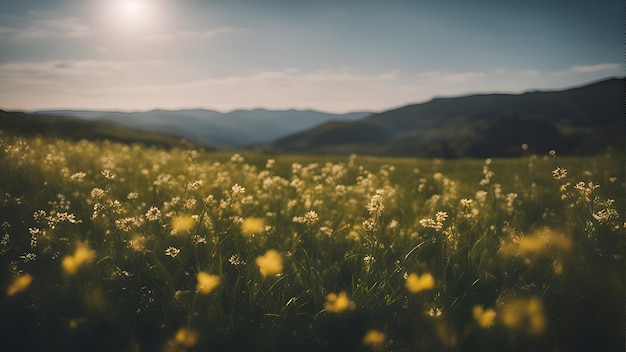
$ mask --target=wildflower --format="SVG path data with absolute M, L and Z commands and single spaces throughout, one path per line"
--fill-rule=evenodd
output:
M 376 192 L 370 199 L 370 200 L 366 207 L 370 215 L 380 216 L 380 215 L 384 209 L 383 199 L 382 194 L 383 190 L 379 188 Z
M 191 216 L 187 215 L 181 215 L 172 218 L 171 223 L 172 230 L 172 234 L 177 234 L 186 232 L 192 229 L 195 224 L 195 220 Z
M 243 262 L 237 254 L 233 254 L 229 259 L 229 263 L 232 265 L 236 266 L 238 265 L 245 264 L 245 262 L 244 260 Z
M 109 169 L 105 169 L 100 173 L 108 180 L 113 180 L 118 176 L 110 170 Z
M 234 195 L 242 194 L 245 193 L 245 188 L 237 184 L 235 184 L 231 189 Z
M 203 200 L 204 204 L 208 205 L 213 203 L 215 200 L 213 195 L 208 195 L 207 197 L 203 198 Z
M 440 211 L 435 214 L 435 219 L 429 218 L 421 219 L 419 222 L 422 227 L 428 228 L 432 228 L 436 230 L 441 230 L 443 227 L 443 223 L 448 217 L 448 216 L 447 212 Z
M 139 195 L 137 192 L 132 192 L 127 195 L 127 199 L 132 200 L 137 199 Z
M 307 225 L 312 225 L 312 224 L 317 222 L 319 218 L 318 219 L 318 214 L 314 211 L 309 211 L 305 214 L 304 219 L 304 223 L 309 224 Z
M 99 188 L 93 188 L 90 194 L 92 198 L 99 199 L 103 197 L 106 193 L 105 191 Z
M 259 267 L 261 275 L 265 277 L 278 274 L 283 271 L 283 259 L 279 252 L 270 248 L 264 255 L 256 257 L 256 265 Z
M 547 323 L 543 308 L 543 305 L 540 299 L 536 297 L 527 298 L 521 297 L 511 299 L 500 306 L 498 310 L 503 324 L 510 328 L 524 333 L 528 335 L 540 335 L 545 331 Z
M 438 318 L 442 316 L 443 314 L 443 312 L 441 308 L 437 307 L 432 307 L 425 313 L 429 316 L 433 318 Z
M 307 225 L 311 225 L 315 223 L 319 220 L 318 214 L 314 211 L 309 211 L 302 217 L 294 217 L 292 220 L 293 222 L 306 224 Z
M 138 235 L 134 235 L 129 241 L 128 243 L 129 247 L 135 251 L 140 252 L 144 251 L 145 249 L 146 239 L 144 236 Z
M 240 154 L 236 153 L 231 156 L 230 161 L 234 163 L 241 163 L 245 160 L 244 159 Z
M 496 311 L 490 308 L 486 310 L 480 305 L 475 305 L 473 308 L 473 316 L 479 326 L 484 329 L 490 328 L 494 323 L 496 315 Z
M 325 235 L 329 237 L 332 236 L 333 232 L 332 229 L 326 226 L 322 226 L 321 228 L 320 226 L 320 232 Z
M 192 347 L 196 345 L 198 341 L 199 337 L 198 333 L 196 331 L 186 328 L 180 328 L 176 333 L 173 339 L 174 340 L 169 343 L 180 347 L 184 348 L 183 349 Z M 178 350 L 177 348 L 172 350 Z
M 196 290 L 200 293 L 207 295 L 213 291 L 220 283 L 220 277 L 216 275 L 212 275 L 202 271 L 201 271 L 196 274 L 197 282 Z
M 86 176 L 86 173 L 82 172 L 77 172 L 70 176 L 70 179 L 78 183 L 82 182 Z
M 241 230 L 243 234 L 250 236 L 256 234 L 262 233 L 265 228 L 265 224 L 263 219 L 254 217 L 247 217 L 241 224 Z
M 364 230 L 370 232 L 374 231 L 377 229 L 377 225 L 375 220 L 370 218 L 365 220 L 364 221 L 362 224 Z
M 148 221 L 156 221 L 160 219 L 161 217 L 161 212 L 158 208 L 153 206 L 146 212 L 145 216 Z
M 417 293 L 421 291 L 433 289 L 435 285 L 435 281 L 433 276 L 429 273 L 426 273 L 420 276 L 412 272 L 406 279 L 405 285 L 408 290 L 413 293 Z
M 189 182 L 187 183 L 186 188 L 189 190 L 196 190 L 200 188 L 203 184 L 203 181 L 201 180 L 195 180 L 197 181 Z
M 462 199 L 460 200 L 461 206 L 466 207 L 471 207 L 473 203 L 473 200 L 471 199 Z
M 13 280 L 13 281 L 9 286 L 7 290 L 7 294 L 8 296 L 12 296 L 26 289 L 31 284 L 32 280 L 32 276 L 29 274 L 26 274 L 19 276 Z
M 553 272 L 556 275 L 562 275 L 564 270 L 562 261 L 554 260 L 552 264 Z
M 96 254 L 95 250 L 90 249 L 86 244 L 81 242 L 77 242 L 75 251 L 73 255 L 65 256 L 62 262 L 62 265 L 66 273 L 70 275 L 74 275 L 83 265 L 91 261 L 95 258 Z
M 166 249 L 165 254 L 168 256 L 172 256 L 170 257 L 174 258 L 180 253 L 180 249 L 173 247 L 172 248 L 171 246 Z
M 522 258 L 528 263 L 538 258 L 548 256 L 552 250 L 559 253 L 568 253 L 572 246 L 572 240 L 561 233 L 548 229 L 540 229 L 532 234 L 521 238 L 518 245 L 517 251 L 517 255 Z
M 21 259 L 26 263 L 31 261 L 35 261 L 36 259 L 36 254 L 34 253 L 26 253 L 22 255 L 21 254 L 20 259 Z
M 197 201 L 197 200 L 193 198 L 189 198 L 184 201 L 183 206 L 184 209 L 191 209 L 196 205 Z
M 207 241 L 205 237 L 198 235 L 200 234 L 196 234 L 192 236 L 192 241 L 194 245 L 198 245 L 203 243 L 207 243 Z
M 143 222 L 141 218 L 128 217 L 126 218 L 116 219 L 115 222 L 116 227 L 120 230 L 124 232 L 130 232 L 134 226 L 136 227 L 140 226 Z
M 377 350 L 383 349 L 385 343 L 386 337 L 384 333 L 377 330 L 372 329 L 372 330 L 367 331 L 362 341 L 363 344 Z
M 484 202 L 487 196 L 487 192 L 482 190 L 476 192 L 475 197 L 478 202 Z
M 558 167 L 552 171 L 552 174 L 555 179 L 559 180 L 564 179 L 567 175 L 567 170 L 564 168 Z
M 326 297 L 326 301 L 324 305 L 324 309 L 329 312 L 340 313 L 349 310 L 355 310 L 355 303 L 352 301 L 350 299 L 345 291 L 343 291 L 338 294 L 334 293 L 329 293 Z

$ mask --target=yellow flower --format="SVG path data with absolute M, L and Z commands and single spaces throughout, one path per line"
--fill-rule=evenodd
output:
M 176 333 L 174 339 L 175 343 L 180 346 L 187 347 L 192 347 L 196 345 L 199 337 L 197 332 L 187 328 L 180 328 Z
M 145 246 L 147 241 L 145 237 L 141 235 L 137 234 L 136 234 L 130 239 L 129 243 L 131 247 L 134 251 L 141 252 L 145 250 Z
M 369 346 L 375 349 L 383 349 L 386 337 L 384 333 L 377 330 L 372 329 L 372 330 L 367 331 L 362 341 L 364 345 Z
M 249 236 L 251 235 L 258 234 L 263 232 L 265 228 L 265 224 L 263 219 L 254 217 L 247 217 L 241 225 L 241 229 L 242 233 Z
M 29 274 L 24 274 L 14 279 L 14 280 L 8 288 L 7 291 L 7 296 L 11 296 L 20 292 L 24 290 L 29 286 L 32 281 L 32 276 Z
M 270 249 L 262 256 L 258 256 L 256 259 L 256 264 L 260 269 L 260 273 L 265 277 L 275 275 L 281 273 L 283 269 L 283 260 L 281 254 L 275 250 Z
M 194 218 L 188 215 L 179 215 L 181 216 L 173 217 L 171 221 L 172 234 L 180 234 L 191 230 L 195 224 Z
M 541 335 L 546 329 L 547 320 L 543 309 L 543 305 L 540 299 L 536 297 L 531 298 L 514 298 L 501 305 L 498 310 L 500 313 L 502 323 L 508 327 L 525 333 L 528 335 Z
M 207 295 L 213 291 L 220 283 L 220 277 L 216 275 L 212 275 L 202 271 L 197 273 L 197 283 L 196 290 L 201 293 Z
M 331 293 L 326 296 L 326 301 L 324 305 L 324 309 L 329 312 L 339 313 L 343 312 L 347 310 L 353 310 L 355 307 L 355 303 L 352 301 L 350 299 L 345 291 L 343 291 L 338 294 Z
M 531 262 L 536 259 L 542 257 L 547 257 L 552 253 L 565 254 L 569 252 L 572 246 L 572 240 L 568 237 L 554 230 L 543 228 L 530 235 L 521 238 L 517 250 L 517 254 L 527 262 Z
M 473 308 L 473 316 L 477 323 L 481 328 L 486 329 L 493 325 L 495 320 L 496 314 L 495 310 L 491 309 L 484 310 L 482 306 L 476 304 Z
M 82 266 L 88 262 L 92 261 L 96 257 L 96 252 L 88 247 L 85 243 L 77 242 L 75 251 L 73 255 L 65 256 L 62 262 L 62 265 L 66 273 L 70 275 L 74 275 Z
M 433 277 L 430 273 L 426 273 L 420 276 L 414 273 L 412 273 L 407 277 L 405 285 L 408 290 L 413 293 L 417 293 L 421 291 L 433 289 L 435 285 L 435 281 Z

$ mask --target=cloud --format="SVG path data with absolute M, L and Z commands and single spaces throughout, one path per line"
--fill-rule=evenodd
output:
M 18 84 L 28 81 L 36 80 L 43 83 L 63 82 L 64 79 L 83 79 L 87 80 L 112 76 L 112 75 L 132 71 L 149 66 L 157 66 L 161 64 L 159 61 L 118 61 L 96 60 L 52 60 L 54 61 L 36 62 L 11 62 L 0 64 L 0 78 L 6 81 L 11 80 Z
M 38 20 L 32 21 L 26 28 L 4 28 L 2 31 L 17 39 L 48 38 L 82 38 L 92 36 L 95 32 L 91 26 L 73 17 L 65 17 L 67 18 Z
M 532 77 L 538 76 L 540 73 L 540 71 L 535 69 L 528 69 L 526 70 L 520 71 L 519 74 L 523 76 Z
M 238 33 L 247 31 L 247 29 L 238 27 L 225 26 L 203 31 L 195 31 L 181 30 L 175 31 L 171 33 L 157 34 L 148 36 L 147 39 L 153 41 L 167 41 L 184 38 L 195 38 L 206 39 L 214 37 L 218 35 L 232 33 Z
M 397 71 L 395 70 L 383 73 L 370 75 L 349 73 L 349 72 L 329 70 L 319 70 L 311 72 L 301 72 L 299 69 L 291 67 L 284 70 L 274 71 L 261 71 L 247 75 L 237 76 L 229 76 L 216 78 L 211 77 L 196 81 L 187 83 L 190 85 L 212 85 L 233 84 L 242 82 L 261 81 L 288 84 L 304 84 L 327 83 L 378 81 L 390 81 L 397 78 Z
M 460 72 L 438 71 L 428 71 L 419 73 L 419 75 L 424 77 L 443 81 L 454 82 L 468 82 L 473 80 L 477 78 L 481 78 L 485 76 L 485 72 L 474 71 Z
M 189 75 L 186 67 L 174 61 L 126 60 L 54 60 L 42 62 L 12 62 L 0 65 L 0 106 L 6 109 L 81 108 L 134 110 L 161 108 L 175 109 L 180 108 L 203 107 L 227 111 L 237 108 L 263 107 L 271 109 L 308 108 L 339 112 L 360 110 L 379 111 L 412 103 L 427 101 L 435 96 L 454 96 L 478 93 L 520 93 L 530 89 L 556 89 L 581 84 L 588 73 L 578 73 L 571 69 L 557 76 L 552 71 L 500 69 L 484 71 L 429 71 L 410 76 L 396 69 L 373 72 L 365 72 L 349 67 L 309 70 L 294 67 L 272 70 L 253 70 L 245 73 L 220 76 L 208 74 L 203 76 Z
M 397 78 L 397 71 L 393 70 L 389 72 L 375 75 L 357 75 L 346 72 L 337 72 L 329 70 L 322 70 L 307 74 L 303 74 L 298 77 L 306 81 L 321 82 L 335 82 L 358 81 L 370 81 L 393 80 Z
M 578 73 L 592 73 L 604 71 L 615 70 L 623 69 L 623 65 L 616 63 L 605 63 L 603 64 L 575 66 L 568 67 L 567 71 Z

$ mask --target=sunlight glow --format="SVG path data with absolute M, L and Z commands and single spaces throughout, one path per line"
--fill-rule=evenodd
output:
M 145 0 L 113 0 L 103 4 L 101 15 L 101 20 L 106 28 L 108 28 L 113 32 L 120 31 L 126 35 L 130 33 L 127 31 L 140 32 L 146 34 L 152 31 L 152 30 L 159 21 L 159 9 L 158 2 Z
M 125 0 L 127 1 L 122 1 L 119 6 L 122 13 L 128 16 L 141 16 L 142 12 L 143 9 L 144 11 L 144 3 L 140 1 L 136 0 Z

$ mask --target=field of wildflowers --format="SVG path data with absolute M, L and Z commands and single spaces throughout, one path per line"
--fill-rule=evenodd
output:
M 624 155 L 617 153 L 584 158 L 561 158 L 553 153 L 516 159 L 459 160 L 455 161 L 357 157 L 267 155 L 252 152 L 239 154 L 177 149 L 169 150 L 104 142 L 77 142 L 0 134 L 0 338 L 6 350 L 89 351 L 438 351 L 551 351 L 624 350 Z

